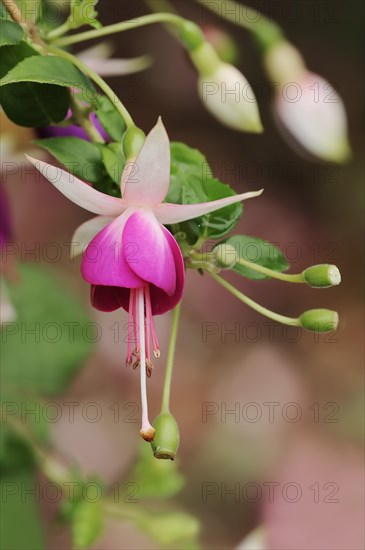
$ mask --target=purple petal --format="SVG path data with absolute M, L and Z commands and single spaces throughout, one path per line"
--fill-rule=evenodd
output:
M 37 134 L 40 138 L 61 137 L 75 137 L 89 141 L 90 141 L 90 138 L 82 127 L 73 124 L 65 127 L 57 126 L 51 126 L 41 127 L 36 129 Z M 90 118 L 94 126 L 100 133 L 104 140 L 108 141 L 110 139 L 94 113 L 91 113 Z M 72 115 L 71 109 L 68 113 L 66 120 L 68 120 Z
M 123 233 L 123 252 L 126 260 L 130 268 L 142 279 L 160 288 L 170 295 L 174 295 L 176 288 L 176 273 L 174 256 L 169 242 L 162 227 L 156 219 L 152 211 L 140 210 L 136 210 L 127 220 Z
M 167 229 L 163 227 L 163 231 L 168 242 L 174 258 L 176 274 L 176 286 L 174 294 L 170 296 L 168 295 L 159 288 L 153 285 L 150 286 L 150 291 L 152 307 L 152 315 L 161 315 L 173 309 L 180 301 L 183 293 L 185 280 L 185 270 L 184 263 L 181 251 L 174 237 Z
M 85 280 L 93 285 L 114 286 L 132 288 L 136 288 L 144 286 L 144 282 L 129 266 L 125 258 L 125 247 L 123 233 L 124 228 L 130 212 L 127 212 L 117 218 L 98 233 L 89 244 L 82 257 L 81 270 L 82 275 Z
M 130 289 L 116 287 L 96 285 L 92 285 L 91 288 L 91 295 L 90 293 L 91 302 L 94 308 L 104 312 L 109 312 L 113 311 L 122 307 L 127 311 L 129 306 L 129 297 Z
M 155 205 L 163 201 L 168 191 L 170 176 L 170 143 L 165 129 L 160 119 L 148 135 L 137 157 L 134 162 L 128 162 L 123 172 L 121 186 L 123 198 L 130 204 L 141 205 Z

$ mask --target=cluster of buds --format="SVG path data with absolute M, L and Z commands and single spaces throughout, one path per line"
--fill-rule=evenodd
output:
M 223 243 L 217 246 L 213 251 L 210 256 L 212 263 L 220 269 L 231 269 L 236 265 L 242 265 L 269 277 L 295 283 L 304 283 L 313 288 L 327 288 L 339 285 L 341 281 L 341 277 L 339 269 L 335 265 L 329 264 L 321 264 L 312 266 L 297 274 L 284 274 L 254 263 L 240 257 L 236 250 L 232 245 Z M 277 314 L 261 306 L 237 291 L 236 296 L 254 309 L 272 319 L 288 325 L 299 326 L 311 331 L 324 332 L 329 332 L 337 329 L 339 321 L 338 312 L 323 308 L 308 310 L 303 313 L 297 318 L 292 318 Z M 232 286 L 226 283 L 228 290 Z

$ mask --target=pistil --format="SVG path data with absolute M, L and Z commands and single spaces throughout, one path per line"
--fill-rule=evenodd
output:
M 140 354 L 140 372 L 141 394 L 142 416 L 142 427 L 140 431 L 142 438 L 149 442 L 153 440 L 155 431 L 149 421 L 148 416 L 147 388 L 146 359 L 145 323 L 144 289 L 140 288 L 135 291 L 137 296 L 139 334 Z

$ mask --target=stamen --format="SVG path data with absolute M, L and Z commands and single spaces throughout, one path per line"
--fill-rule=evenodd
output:
M 137 289 L 137 294 L 139 326 L 140 359 L 140 370 L 141 392 L 142 418 L 142 427 L 139 434 L 147 441 L 152 441 L 155 434 L 155 430 L 150 423 L 148 417 L 148 412 L 147 391 L 146 384 L 147 380 L 146 371 L 146 353 L 145 340 L 144 313 L 145 315 L 144 306 L 144 289 Z
M 150 328 L 152 338 L 154 355 L 156 358 L 160 357 L 160 353 L 159 344 L 156 333 L 152 314 L 151 300 L 150 295 L 150 291 L 149 286 L 147 286 L 145 291 L 146 297 L 146 316 L 147 322 Z
M 134 339 L 135 347 L 134 354 L 138 354 L 139 352 L 139 327 L 138 306 L 138 289 L 135 289 L 130 292 L 133 292 L 133 308 L 134 330 Z
M 131 288 L 130 293 L 129 301 L 128 316 L 128 328 L 127 326 L 128 334 L 127 353 L 126 362 L 126 366 L 129 367 L 132 363 L 133 360 L 131 351 L 132 337 L 134 332 L 133 309 L 133 291 Z

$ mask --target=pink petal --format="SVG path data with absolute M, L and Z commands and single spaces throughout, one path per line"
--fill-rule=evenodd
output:
M 26 155 L 27 159 L 41 172 L 43 176 L 47 179 L 66 197 L 76 204 L 96 214 L 111 216 L 118 216 L 125 210 L 126 206 L 124 201 L 118 198 L 109 196 L 94 189 L 89 185 L 67 172 L 61 169 L 36 159 L 30 157 Z
M 108 225 L 94 237 L 83 254 L 81 266 L 81 271 L 82 275 L 86 281 L 93 285 L 114 286 L 132 288 L 137 288 L 145 285 L 144 281 L 133 272 L 125 258 L 125 247 L 123 230 L 127 220 L 130 215 L 130 211 L 127 211 Z
M 130 268 L 142 279 L 160 288 L 170 295 L 173 295 L 176 289 L 176 274 L 174 257 L 168 240 L 162 227 L 157 221 L 152 211 L 140 210 L 136 210 L 127 220 L 123 233 L 123 252 L 126 260 Z
M 121 189 L 123 197 L 128 203 L 136 205 L 154 205 L 163 201 L 168 191 L 170 175 L 170 143 L 165 129 L 160 118 L 158 122 L 148 135 L 137 157 L 133 163 L 127 163 L 122 175 Z
M 174 258 L 176 274 L 176 288 L 174 294 L 170 296 L 155 286 L 151 285 L 150 290 L 152 306 L 152 315 L 161 315 L 174 308 L 180 301 L 183 293 L 185 280 L 185 268 L 181 250 L 172 234 L 165 228 L 162 229 L 169 244 Z
M 262 194 L 263 190 L 245 193 L 209 202 L 203 203 L 184 205 L 165 203 L 155 206 L 154 211 L 156 217 L 160 223 L 168 225 L 174 223 L 178 223 L 198 217 L 212 212 L 235 203 L 251 198 L 256 197 Z
M 87 221 L 78 227 L 74 233 L 71 242 L 70 257 L 74 258 L 83 252 L 85 248 L 94 237 L 107 225 L 112 222 L 114 218 L 105 216 L 99 216 Z
M 162 228 L 165 236 L 170 246 L 174 258 L 176 273 L 176 286 L 175 293 L 169 297 L 163 290 L 151 284 L 150 291 L 152 306 L 152 315 L 161 315 L 171 310 L 178 304 L 181 299 L 184 287 L 185 277 L 185 271 L 183 259 L 180 249 L 175 239 L 166 228 Z M 130 289 L 126 288 L 109 287 L 101 286 L 93 286 L 91 290 L 91 299 L 93 307 L 102 311 L 108 312 L 113 311 L 121 307 L 128 312 L 129 308 L 129 299 Z

